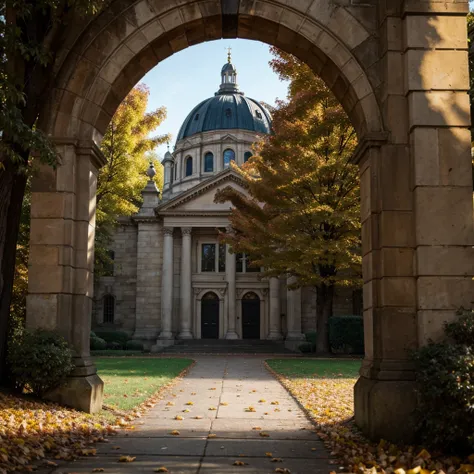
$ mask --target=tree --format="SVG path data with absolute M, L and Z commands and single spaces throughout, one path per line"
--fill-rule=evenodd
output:
M 119 106 L 106 131 L 101 145 L 101 149 L 107 159 L 107 163 L 100 171 L 98 177 L 97 202 L 96 254 L 96 263 L 95 272 L 97 276 L 103 275 L 110 264 L 110 258 L 107 250 L 110 244 L 110 236 L 119 216 L 131 215 L 137 211 L 141 201 L 141 192 L 148 179 L 145 173 L 149 163 L 153 162 L 157 173 L 154 179 L 160 190 L 163 185 L 163 168 L 157 156 L 153 151 L 155 147 L 169 140 L 169 135 L 150 136 L 166 117 L 166 109 L 162 107 L 150 112 L 146 112 L 150 90 L 144 85 L 138 85 L 133 89 Z
M 264 267 L 263 276 L 293 275 L 297 278 L 293 287 L 314 286 L 317 293 L 317 347 L 319 352 L 329 352 L 328 321 L 332 311 L 335 285 L 358 285 L 360 281 L 361 256 L 360 251 L 360 210 L 358 168 L 349 162 L 356 144 L 355 132 L 342 108 L 322 81 L 305 65 L 292 56 L 274 49 L 276 59 L 270 64 L 282 79 L 290 79 L 288 101 L 279 103 L 273 117 L 274 134 L 265 138 L 258 146 L 256 155 L 240 168 L 234 167 L 243 179 L 248 190 L 248 197 L 233 188 L 225 188 L 216 195 L 217 202 L 230 201 L 233 205 L 230 220 L 235 233 L 222 235 L 222 239 L 232 245 L 234 252 L 245 252 L 256 266 Z
M 56 165 L 56 154 L 54 147 L 40 130 L 54 77 L 54 62 L 72 23 L 80 21 L 82 17 L 95 15 L 109 0 L 4 0 L 0 5 L 0 130 L 2 131 L 0 139 L 0 379 L 4 367 L 8 320 L 13 284 L 16 250 L 22 204 L 31 162 L 31 152 L 35 151 L 41 161 Z

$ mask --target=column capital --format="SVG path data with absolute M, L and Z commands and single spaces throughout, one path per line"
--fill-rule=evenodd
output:
M 171 235 L 171 236 L 173 235 L 174 227 L 163 227 L 163 234 L 166 235 Z
M 181 232 L 183 236 L 186 235 L 191 235 L 192 233 L 192 227 L 181 227 Z

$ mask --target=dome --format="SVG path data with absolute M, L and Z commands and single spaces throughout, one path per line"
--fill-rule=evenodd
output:
M 242 129 L 265 134 L 271 134 L 271 116 L 267 109 L 258 102 L 239 93 L 233 93 L 229 94 L 219 94 L 202 102 L 194 108 L 185 120 L 178 134 L 177 141 L 195 134 L 208 131 L 226 129 Z
M 255 100 L 247 97 L 238 89 L 237 80 L 237 71 L 231 61 L 230 53 L 229 51 L 228 61 L 221 69 L 221 85 L 215 96 L 203 101 L 192 110 L 185 120 L 178 133 L 177 141 L 201 132 L 226 129 L 241 129 L 266 134 L 271 134 L 271 114 L 265 107 Z

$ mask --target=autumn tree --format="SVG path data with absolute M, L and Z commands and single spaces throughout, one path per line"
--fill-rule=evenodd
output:
M 169 135 L 150 136 L 166 117 L 166 109 L 162 107 L 147 113 L 149 90 L 145 85 L 137 85 L 127 96 L 117 109 L 106 131 L 101 145 L 101 149 L 107 159 L 107 163 L 100 171 L 98 177 L 97 202 L 96 257 L 96 266 L 95 271 L 98 276 L 104 273 L 110 261 L 106 250 L 110 243 L 110 237 L 118 216 L 130 215 L 136 212 L 141 202 L 141 192 L 148 179 L 145 173 L 151 160 L 154 164 L 157 174 L 154 178 L 159 190 L 163 185 L 163 168 L 154 149 L 159 145 L 170 139 Z
M 233 166 L 243 179 L 248 191 L 248 197 L 229 186 L 215 195 L 218 202 L 230 201 L 234 207 L 229 218 L 236 234 L 222 235 L 223 240 L 232 245 L 235 252 L 246 252 L 255 266 L 264 267 L 263 276 L 291 275 L 297 278 L 293 287 L 310 286 L 315 287 L 317 295 L 317 351 L 329 352 L 328 321 L 332 313 L 335 286 L 351 286 L 360 284 L 361 261 L 360 248 L 360 210 L 358 168 L 350 162 L 356 143 L 355 132 L 345 112 L 323 82 L 306 65 L 291 55 L 272 49 L 276 57 L 270 64 L 281 78 L 289 80 L 288 100 L 279 104 L 273 115 L 273 135 L 267 137 L 258 145 L 255 156 L 240 168 Z
M 40 160 L 54 166 L 56 162 L 55 148 L 41 131 L 41 125 L 45 118 L 45 106 L 50 99 L 55 68 L 53 67 L 71 24 L 79 22 L 98 13 L 109 0 L 4 0 L 0 5 L 0 126 L 2 132 L 0 138 L 0 379 L 3 366 L 8 328 L 8 318 L 12 292 L 18 234 L 23 199 L 33 150 Z

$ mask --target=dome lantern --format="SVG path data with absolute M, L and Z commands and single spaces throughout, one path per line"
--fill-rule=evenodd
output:
M 221 84 L 219 90 L 215 95 L 222 94 L 232 94 L 239 93 L 237 82 L 237 71 L 232 63 L 231 58 L 231 48 L 228 48 L 228 60 L 226 64 L 222 67 L 221 72 Z

